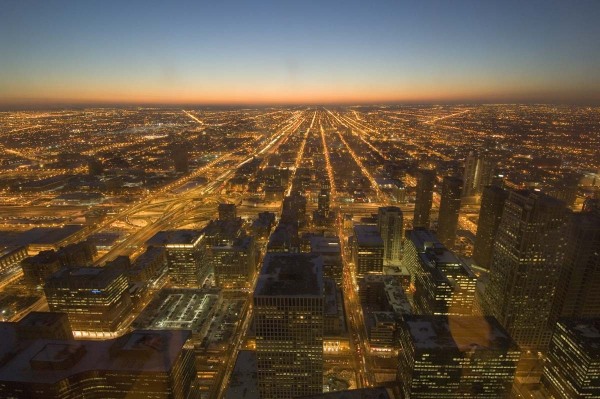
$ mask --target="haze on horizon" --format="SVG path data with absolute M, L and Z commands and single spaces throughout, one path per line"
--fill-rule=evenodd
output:
M 533 102 L 600 103 L 600 2 L 592 0 L 567 1 L 426 1 L 420 2 L 394 1 L 369 4 L 355 1 L 262 2 L 217 2 L 85 1 L 28 2 L 5 0 L 0 15 L 0 106 L 5 108 L 65 104 L 295 104 L 410 102 Z

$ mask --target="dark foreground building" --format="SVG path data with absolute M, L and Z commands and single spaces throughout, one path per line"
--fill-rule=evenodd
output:
M 404 398 L 410 399 L 457 398 L 497 399 L 510 397 L 514 377 L 520 354 L 518 347 L 498 322 L 492 317 L 458 316 L 449 317 L 443 316 L 404 315 L 400 330 L 399 381 Z
M 131 398 L 160 398 L 187 399 L 195 373 L 193 353 L 184 347 L 192 332 L 187 331 L 157 331 L 139 330 L 113 340 L 97 341 L 37 339 L 9 347 L 8 342 L 3 343 L 0 348 L 2 357 L 5 361 L 0 368 L 0 397 L 9 398 L 80 399 Z

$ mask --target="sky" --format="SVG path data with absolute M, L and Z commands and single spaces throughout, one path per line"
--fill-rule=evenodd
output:
M 528 102 L 600 103 L 600 0 L 461 1 L 457 0 L 423 1 L 227 1 L 119 1 L 3 0 L 0 13 L 0 106 L 82 104 L 290 104 L 430 102 Z

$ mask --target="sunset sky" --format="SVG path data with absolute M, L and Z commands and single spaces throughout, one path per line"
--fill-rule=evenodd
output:
M 0 106 L 108 103 L 156 104 L 233 104 L 423 102 L 553 102 L 600 103 L 600 0 L 554 1 L 362 1 L 189 1 L 49 1 L 3 0 L 0 13 Z

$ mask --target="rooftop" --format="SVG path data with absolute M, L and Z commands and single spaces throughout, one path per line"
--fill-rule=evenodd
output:
M 357 242 L 359 246 L 383 246 L 383 240 L 376 225 L 355 225 L 354 228 L 354 235 Z
M 386 388 L 379 387 L 377 388 L 366 388 L 333 392 L 326 393 L 301 397 L 296 399 L 391 399 L 392 397 Z
M 257 366 L 256 351 L 240 350 L 238 354 L 234 368 L 230 378 L 228 387 L 224 397 L 226 399 L 259 399 L 257 375 Z
M 456 316 L 406 315 L 403 316 L 404 324 L 410 335 L 415 348 L 423 350 L 445 349 L 456 350 L 463 352 L 474 350 L 493 350 L 498 351 L 517 350 L 517 346 L 506 331 L 494 317 L 469 316 Z
M 177 230 L 173 230 L 161 231 L 157 233 L 146 242 L 146 246 L 159 246 L 182 245 L 191 245 L 195 246 L 199 243 L 203 236 L 202 232 L 198 230 L 182 229 Z
M 124 272 L 121 267 L 115 264 L 102 267 L 91 267 L 69 268 L 64 268 L 51 275 L 47 280 L 47 285 L 62 286 L 79 286 L 77 287 L 89 286 L 95 288 L 102 288 L 108 286 Z
M 600 355 L 600 319 L 564 319 L 559 321 L 559 322 L 565 329 L 571 333 L 573 337 L 580 346 L 585 349 L 585 353 L 592 354 L 596 357 Z
M 265 256 L 262 269 L 258 279 L 254 296 L 322 296 L 324 291 L 324 286 L 322 270 L 323 268 L 323 260 L 321 256 L 317 254 L 307 253 L 267 253 Z
M 55 383 L 76 374 L 97 370 L 131 371 L 138 372 L 167 372 L 172 369 L 185 343 L 190 336 L 190 331 L 150 331 L 138 330 L 116 339 L 100 341 L 70 340 L 54 340 L 42 339 L 31 341 L 23 349 L 19 351 L 0 368 L 0 381 L 18 381 L 26 383 Z

